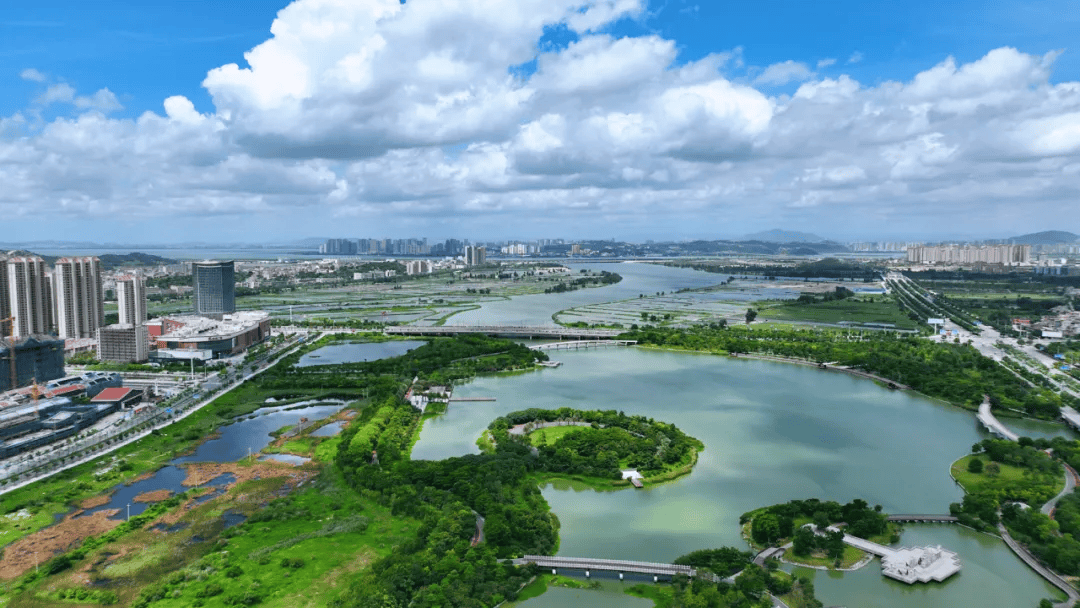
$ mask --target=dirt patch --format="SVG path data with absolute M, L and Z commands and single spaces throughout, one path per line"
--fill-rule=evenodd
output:
M 263 479 L 273 477 L 289 477 L 292 483 L 299 483 L 314 476 L 317 472 L 316 468 L 307 469 L 286 464 L 269 461 L 242 464 L 236 463 L 203 463 L 186 465 L 187 477 L 182 484 L 189 487 L 204 484 L 217 477 L 226 474 L 233 474 L 236 478 L 235 484 L 255 479 Z
M 76 518 L 69 516 L 57 524 L 20 539 L 5 548 L 4 557 L 0 565 L 0 579 L 11 580 L 21 575 L 38 564 L 45 562 L 55 555 L 68 550 L 88 537 L 104 533 L 120 525 L 121 521 L 107 519 L 118 512 L 118 509 L 99 511 L 89 516 Z
M 111 492 L 109 493 L 100 495 L 85 499 L 81 502 L 79 506 L 81 510 L 91 509 L 108 503 L 111 499 Z
M 151 478 L 155 473 L 156 475 L 156 470 L 151 470 L 140 474 L 130 481 L 125 484 L 129 485 Z
M 167 499 L 172 496 L 172 491 L 165 489 L 155 491 L 145 492 L 136 496 L 133 500 L 134 502 L 147 503 L 159 502 Z

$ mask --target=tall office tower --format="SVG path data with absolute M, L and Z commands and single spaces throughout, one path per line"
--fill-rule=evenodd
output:
M 117 279 L 116 289 L 118 301 L 119 317 L 119 324 L 137 326 L 145 324 L 147 317 L 146 309 L 147 305 L 145 284 L 141 276 L 133 275 L 126 275 Z
M 18 256 L 9 258 L 5 264 L 7 272 L 7 288 L 9 303 L 9 316 L 14 317 L 13 327 L 15 336 L 20 338 L 38 334 L 46 334 L 52 329 L 52 310 L 48 307 L 49 299 L 46 294 L 45 263 L 39 256 Z
M 67 257 L 57 260 L 54 268 L 53 279 L 55 294 L 56 318 L 59 336 L 65 339 L 88 338 L 96 338 L 98 328 L 104 325 L 104 312 L 101 261 L 96 257 Z
M 218 261 L 204 261 L 192 263 L 192 269 L 194 292 L 194 311 L 196 315 L 218 317 L 235 312 L 235 273 L 233 261 L 224 262 Z

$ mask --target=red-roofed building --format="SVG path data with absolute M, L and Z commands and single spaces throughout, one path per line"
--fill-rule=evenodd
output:
M 71 399 L 75 399 L 86 395 L 86 386 L 82 384 L 76 384 L 60 387 L 60 388 L 48 391 L 45 394 L 47 398 L 60 397 L 66 397 Z
M 111 387 L 103 390 L 91 400 L 91 404 L 116 404 L 117 407 L 129 409 L 141 402 L 142 398 L 142 391 L 137 389 L 125 387 Z

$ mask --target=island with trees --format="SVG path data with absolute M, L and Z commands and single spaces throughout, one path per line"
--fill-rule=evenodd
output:
M 879 504 L 871 508 L 865 500 L 857 499 L 843 505 L 836 502 L 809 499 L 792 501 L 759 509 L 743 514 L 740 519 L 746 539 L 756 550 L 771 546 L 784 548 L 783 561 L 794 564 L 827 569 L 850 569 L 868 561 L 866 553 L 843 543 L 844 533 L 884 544 L 891 544 L 899 541 L 899 530 L 896 524 L 889 524 Z M 821 535 L 816 534 L 805 524 L 813 524 L 821 531 L 831 526 L 844 528 L 844 532 L 828 531 Z
M 626 475 L 633 474 L 643 483 L 657 483 L 673 479 L 689 473 L 697 461 L 697 455 L 704 447 L 701 441 L 685 434 L 674 425 L 638 415 L 630 415 L 613 410 L 589 411 L 566 408 L 547 410 L 533 408 L 507 414 L 494 420 L 485 434 L 488 446 L 511 442 L 529 446 L 536 453 L 539 479 L 569 478 L 584 482 L 600 489 L 631 485 Z

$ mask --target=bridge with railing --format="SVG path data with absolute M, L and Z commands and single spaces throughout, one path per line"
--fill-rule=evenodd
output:
M 558 342 L 532 345 L 529 348 L 533 350 L 571 350 L 606 347 L 633 346 L 638 342 L 634 340 L 578 340 L 574 341 Z
M 949 515 L 921 514 L 894 514 L 886 516 L 886 521 L 895 522 L 935 523 L 956 523 L 960 520 L 956 517 Z
M 578 328 L 551 326 L 478 326 L 390 326 L 383 329 L 386 334 L 395 335 L 451 336 L 465 334 L 482 334 L 493 336 L 534 339 L 541 338 L 554 338 L 564 340 L 600 340 L 613 339 L 624 332 L 624 330 L 612 329 Z
M 621 578 L 624 573 L 630 573 L 652 575 L 657 578 L 661 576 L 672 577 L 680 574 L 690 577 L 701 577 L 713 581 L 720 580 L 713 574 L 685 565 L 659 563 L 623 560 L 599 559 L 591 558 L 525 555 L 526 556 L 512 560 L 513 564 L 519 566 L 534 564 L 543 568 L 551 568 L 554 572 L 560 569 L 584 570 L 587 577 L 593 571 L 603 571 L 618 572 Z

